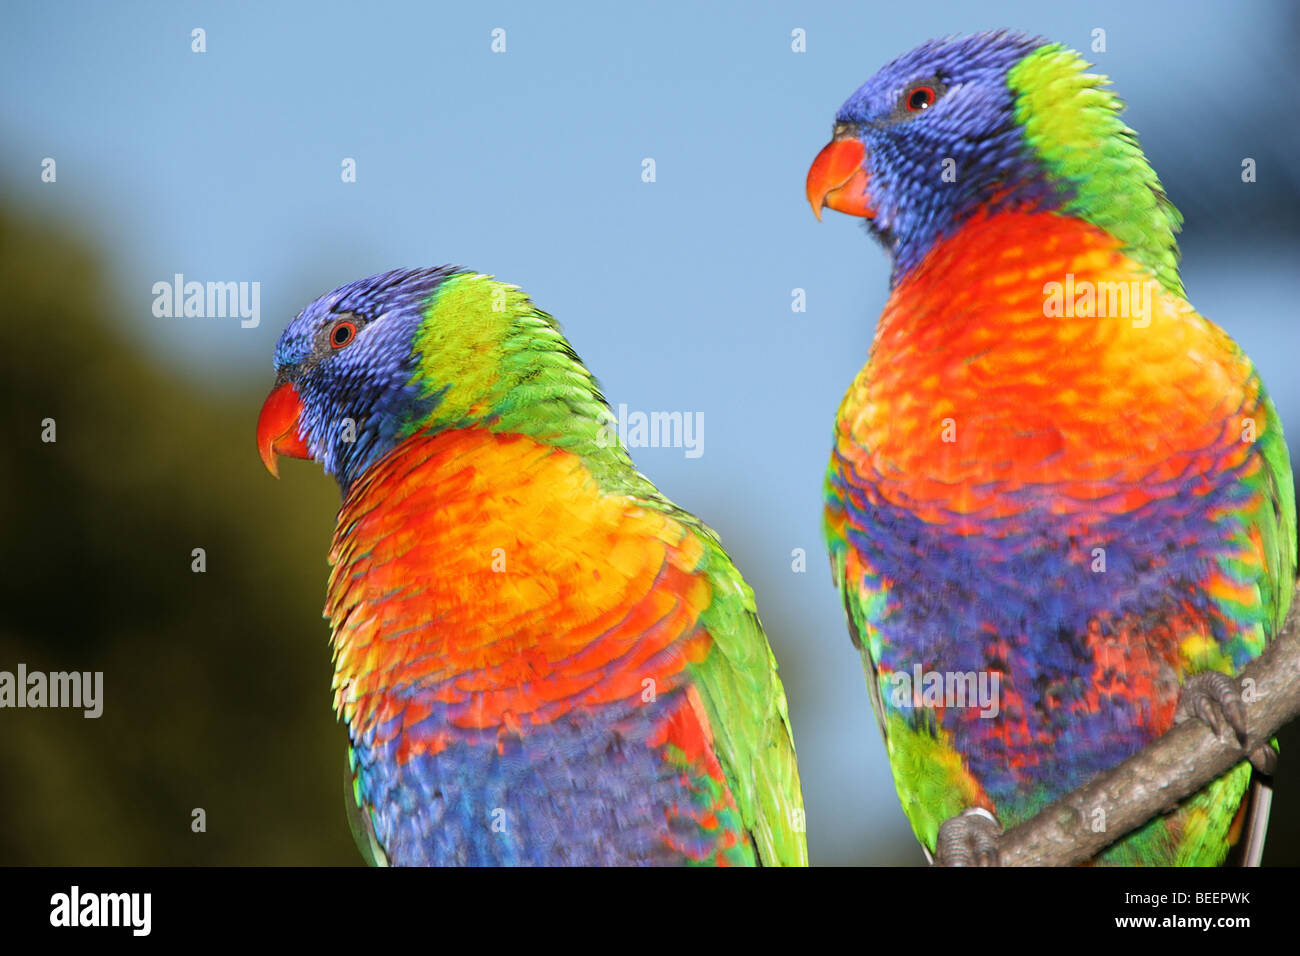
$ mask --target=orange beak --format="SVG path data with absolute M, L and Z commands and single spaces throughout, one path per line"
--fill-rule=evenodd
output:
M 820 151 L 809 170 L 806 183 L 806 194 L 815 214 L 820 221 L 822 207 L 828 207 L 847 214 L 873 219 L 876 214 L 870 205 L 869 176 L 863 166 L 866 156 L 865 146 L 855 137 L 847 136 L 833 140 Z
M 257 443 L 260 456 L 271 475 L 278 478 L 278 454 L 306 459 L 311 457 L 308 447 L 299 435 L 299 421 L 302 409 L 301 399 L 292 383 L 287 382 L 274 388 L 265 401 L 259 416 L 257 428 Z

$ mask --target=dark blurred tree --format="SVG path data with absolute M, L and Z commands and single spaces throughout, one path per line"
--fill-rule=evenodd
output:
M 0 523 L 4 536 L 0 669 L 104 671 L 103 717 L 88 720 L 76 710 L 0 710 L 0 864 L 277 864 L 358 862 L 342 811 L 344 738 L 330 711 L 328 629 L 321 619 L 328 539 L 338 491 L 320 474 L 296 473 L 291 495 L 275 485 L 258 461 L 253 436 L 260 394 L 223 402 L 210 399 L 140 355 L 117 333 L 113 288 L 83 244 L 0 212 L 0 277 L 8 335 L 0 356 L 0 389 L 8 451 L 0 459 Z M 191 832 L 192 809 L 206 810 L 206 833 Z M 193 548 L 206 549 L 206 573 L 191 571 Z M 42 420 L 55 419 L 57 442 L 42 443 Z

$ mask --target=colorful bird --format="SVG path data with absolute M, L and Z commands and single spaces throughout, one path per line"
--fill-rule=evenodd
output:
M 996 862 L 997 835 L 1134 753 L 1189 715 L 1232 727 L 1244 741 L 1244 711 L 1230 678 L 1277 633 L 1289 604 L 1296 572 L 1296 517 L 1291 467 L 1278 416 L 1253 365 L 1227 334 L 1192 310 L 1180 282 L 1175 234 L 1182 222 L 1120 113 L 1121 103 L 1076 52 L 1038 38 L 997 32 L 926 43 L 886 66 L 847 100 L 808 175 L 807 194 L 818 217 L 824 206 L 861 217 L 892 258 L 891 290 L 867 361 L 840 407 L 826 484 L 825 529 L 853 640 L 859 648 L 902 805 L 922 846 L 948 863 Z M 1096 863 L 1219 865 L 1255 811 L 1239 851 L 1257 861 L 1267 817 L 1266 790 L 1250 800 L 1251 766 L 1245 762 L 1180 806 L 1112 845 Z M 1251 754 L 1257 767 L 1272 769 L 1272 749 Z
M 349 733 L 350 815 L 362 854 L 379 864 L 806 864 L 803 810 L 785 696 L 749 588 L 709 527 L 668 500 L 636 469 L 618 440 L 613 416 L 593 379 L 552 320 L 516 288 L 480 274 L 445 268 L 383 273 L 339 288 L 309 305 L 283 332 L 275 353 L 276 380 L 258 421 L 258 452 L 274 476 L 279 455 L 314 459 L 337 478 L 343 497 L 333 541 L 325 615 L 332 625 L 334 707 Z

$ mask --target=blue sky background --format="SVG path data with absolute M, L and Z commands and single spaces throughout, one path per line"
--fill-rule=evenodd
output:
M 0 200 L 74 225 L 109 258 L 126 322 L 120 333 L 213 394 L 253 394 L 269 386 L 272 348 L 283 325 L 312 298 L 349 280 L 390 268 L 456 262 L 516 282 L 557 318 L 616 406 L 704 413 L 704 456 L 688 460 L 680 449 L 635 449 L 636 462 L 671 497 L 715 526 L 754 588 L 787 683 L 804 781 L 812 856 L 818 863 L 920 861 L 898 803 L 820 543 L 820 489 L 835 409 L 867 350 L 887 289 L 887 260 L 854 220 L 831 213 L 818 225 L 803 198 L 803 179 L 840 103 L 887 60 L 934 36 L 1007 25 L 1088 50 L 1094 27 L 1107 30 L 1107 52 L 1089 55 L 1131 105 L 1126 117 L 1183 213 L 1184 280 L 1194 305 L 1233 334 L 1255 358 L 1293 436 L 1300 435 L 1298 212 L 1300 197 L 1296 6 L 1279 3 L 1102 3 L 1045 11 L 1039 3 L 613 5 L 320 3 L 36 3 L 6 6 L 0 44 Z M 178 272 L 193 280 L 261 282 L 261 327 L 241 330 L 238 319 L 155 319 L 151 285 Z M 1259 182 L 1240 183 L 1243 156 L 1257 158 Z M 261 468 L 252 450 L 257 400 L 249 402 L 249 468 Z M 40 183 L 40 161 L 56 158 L 58 183 Z M 356 158 L 358 182 L 340 182 L 342 158 Z M 191 53 L 191 28 L 205 28 L 207 53 Z M 791 572 L 793 548 L 807 550 L 808 573 Z M 492 54 L 490 32 L 505 28 L 507 53 Z M 792 29 L 807 30 L 807 53 L 791 52 Z M 807 312 L 791 312 L 793 288 L 806 289 Z M 656 160 L 657 182 L 641 182 L 644 157 Z M 287 484 L 311 479 L 307 466 L 288 467 Z M 268 481 L 267 496 L 290 492 Z

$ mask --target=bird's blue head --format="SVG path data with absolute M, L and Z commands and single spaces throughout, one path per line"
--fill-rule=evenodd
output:
M 275 382 L 257 424 L 259 451 L 267 467 L 276 475 L 278 454 L 318 460 L 347 489 L 353 478 L 393 447 L 413 426 L 426 419 L 439 398 L 416 379 L 419 357 L 414 344 L 429 302 L 444 282 L 459 273 L 455 267 L 392 271 L 349 283 L 309 304 L 286 328 L 277 343 L 274 360 Z
M 497 433 L 522 435 L 618 468 L 631 466 L 622 447 L 607 440 L 612 415 L 598 387 L 551 316 L 538 309 L 521 289 L 489 276 L 451 267 L 394 271 L 350 283 L 314 301 L 286 327 L 275 350 L 275 383 L 258 420 L 258 447 L 265 465 L 276 475 L 278 455 L 314 459 L 335 476 L 345 494 L 369 467 L 417 433 L 435 435 L 448 430 L 482 428 Z
M 816 213 L 826 206 L 862 217 L 893 257 L 896 279 L 916 265 L 937 239 L 983 207 L 1051 201 L 1054 196 L 1015 116 L 1015 95 L 1008 82 L 1008 71 L 1046 41 L 1006 31 L 927 42 L 888 64 L 849 97 L 836 114 L 832 142 L 820 153 L 809 172 L 806 191 Z
M 938 241 L 956 233 L 973 215 L 1007 210 L 1053 212 L 1077 217 L 1113 234 L 1170 289 L 1179 289 L 1175 233 L 1182 222 L 1137 144 L 1136 134 L 1118 118 L 1123 106 L 1077 52 L 1035 36 L 999 31 L 927 42 L 888 64 L 847 99 L 836 115 L 832 140 L 815 159 L 807 177 L 806 194 L 818 216 L 824 206 L 862 217 L 892 256 L 894 285 L 912 271 Z

